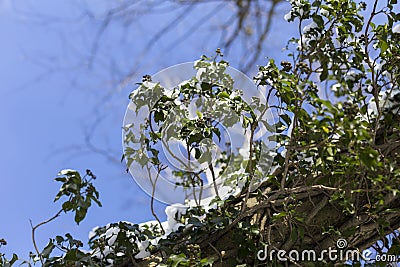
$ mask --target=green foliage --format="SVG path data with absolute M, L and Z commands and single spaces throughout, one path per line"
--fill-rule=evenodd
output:
M 147 105 L 151 106 L 149 118 L 138 133 L 133 131 L 134 124 L 124 126 L 126 148 L 124 152 L 128 165 L 138 162 L 141 167 L 156 167 L 159 174 L 163 169 L 159 147 L 162 138 L 172 136 L 184 141 L 189 152 L 193 151 L 196 159 L 201 163 L 210 162 L 211 152 L 201 146 L 209 139 L 220 142 L 224 139 L 221 130 L 206 112 L 198 112 L 190 119 L 187 111 L 179 108 L 179 104 L 205 97 L 216 101 L 212 107 L 216 119 L 228 114 L 224 121 L 226 128 L 239 122 L 244 130 L 253 133 L 262 125 L 271 132 L 270 140 L 278 145 L 273 154 L 273 173 L 262 173 L 263 157 L 261 143 L 256 140 L 249 139 L 249 159 L 245 160 L 237 153 L 221 153 L 221 158 L 213 162 L 226 172 L 226 183 L 233 187 L 245 184 L 238 196 L 223 200 L 217 196 L 206 210 L 198 204 L 175 218 L 182 226 L 166 235 L 158 223 L 143 225 L 120 222 L 98 228 L 89 241 L 91 252 L 81 250 L 83 243 L 68 234 L 51 239 L 43 250 L 32 255 L 28 265 L 40 260 L 46 266 L 104 266 L 111 263 L 117 265 L 135 261 L 138 255 L 163 255 L 159 266 L 210 266 L 222 256 L 221 251 L 230 250 L 235 254 L 227 260 L 229 266 L 253 266 L 261 263 L 257 258 L 257 249 L 264 244 L 291 248 L 302 249 L 342 237 L 357 241 L 359 246 L 367 247 L 375 240 L 382 239 L 381 252 L 399 254 L 400 245 L 397 239 L 385 240 L 388 233 L 396 234 L 393 228 L 399 226 L 396 219 L 400 213 L 397 196 L 400 186 L 400 113 L 400 46 L 400 18 L 397 1 L 389 0 L 384 6 L 376 1 L 367 3 L 349 0 L 291 0 L 292 9 L 284 18 L 299 25 L 299 36 L 290 40 L 287 46 L 288 59 L 278 64 L 272 59 L 262 66 L 254 79 L 260 89 L 266 89 L 268 96 L 267 101 L 255 97 L 250 105 L 244 101 L 239 92 L 234 90 L 234 81 L 226 72 L 228 62 L 219 58 L 220 50 L 214 58 L 203 57 L 195 65 L 199 75 L 168 92 L 148 76 L 139 84 L 141 88 L 129 96 L 136 101 L 136 111 Z M 95 177 L 89 170 L 83 178 L 77 171 L 66 170 L 55 179 L 63 184 L 54 201 L 66 198 L 60 212 L 73 212 L 77 225 L 84 219 L 93 201 L 100 206 L 99 195 L 91 182 Z M 202 185 L 201 173 L 187 170 L 171 172 L 187 188 Z M 275 124 L 262 120 L 259 114 L 272 109 L 277 116 Z M 0 266 L 11 266 L 19 260 L 15 254 L 10 260 L 0 253 Z M 258 190 L 250 192 L 250 182 L 257 177 L 263 182 Z M 179 127 L 171 126 L 170 114 L 180 118 Z M 307 263 L 307 266 L 327 266 L 333 262 Z M 54 249 L 62 250 L 62 256 L 54 256 Z M 0 247 L 6 241 L 0 240 Z
M 14 253 L 11 259 L 7 259 L 5 255 L 2 253 L 0 253 L 0 266 L 9 267 L 13 265 L 13 264 L 17 262 L 18 258 L 19 257 L 15 254 Z M 1 240 L 0 238 L 0 249 L 3 246 L 7 245 L 7 244 L 6 240 L 2 238 Z
M 99 206 L 101 207 L 101 204 L 99 200 L 99 194 L 91 182 L 92 180 L 97 179 L 90 170 L 87 170 L 84 178 L 82 178 L 78 172 L 73 170 L 67 170 L 59 173 L 59 177 L 55 178 L 55 180 L 62 183 L 61 189 L 54 199 L 54 202 L 58 201 L 61 197 L 65 196 L 69 199 L 62 204 L 62 209 L 65 213 L 71 211 L 75 213 L 75 221 L 78 225 L 86 216 L 87 212 L 93 201 Z M 86 179 L 87 176 L 90 179 Z
M 101 266 L 94 262 L 92 253 L 88 253 L 82 249 L 83 245 L 82 241 L 74 239 L 68 232 L 64 237 L 59 235 L 54 238 L 50 238 L 46 246 L 40 252 L 36 244 L 35 233 L 37 228 L 50 222 L 57 218 L 63 212 L 71 212 L 75 214 L 75 221 L 78 225 L 86 216 L 88 209 L 93 201 L 101 208 L 101 203 L 99 200 L 99 194 L 92 182 L 96 177 L 90 170 L 86 170 L 86 174 L 82 177 L 76 170 L 64 170 L 60 172 L 55 180 L 62 183 L 61 187 L 54 200 L 54 202 L 58 201 L 64 197 L 68 199 L 62 203 L 60 211 L 51 218 L 40 223 L 35 226 L 32 225 L 32 238 L 33 244 L 36 250 L 36 253 L 29 252 L 29 260 L 21 260 L 14 254 L 10 261 L 6 259 L 4 254 L 0 254 L 0 266 L 12 266 L 20 261 L 20 265 L 25 265 L 32 266 L 39 262 L 43 266 Z M 0 239 L 0 247 L 6 244 L 6 240 Z M 56 250 L 62 253 L 57 255 Z
M 90 170 L 86 170 L 86 174 L 82 177 L 76 170 L 62 170 L 54 180 L 62 183 L 61 187 L 53 202 L 59 201 L 63 196 L 68 199 L 62 203 L 62 209 L 52 218 L 34 227 L 33 228 L 33 235 L 37 227 L 54 219 L 59 216 L 60 212 L 70 212 L 75 213 L 75 221 L 78 225 L 86 216 L 88 209 L 93 201 L 99 206 L 101 207 L 101 203 L 99 200 L 99 194 L 91 181 L 97 178 Z M 97 266 L 92 259 L 92 254 L 82 250 L 83 242 L 75 239 L 68 233 L 63 237 L 58 235 L 55 239 L 50 239 L 48 243 L 38 255 L 31 253 L 30 257 L 33 262 L 37 262 L 39 258 L 43 266 L 69 266 L 78 264 L 88 266 Z M 63 253 L 59 256 L 53 256 L 55 248 Z M 34 245 L 36 249 L 36 242 L 33 238 Z M 27 261 L 26 263 L 30 265 Z
M 163 266 L 184 267 L 190 267 L 194 266 L 199 267 L 208 266 L 212 266 L 214 259 L 210 258 L 201 258 L 201 251 L 199 246 L 198 245 L 188 244 L 186 247 L 186 255 L 185 253 L 181 253 L 177 255 L 172 253 L 169 257 L 167 261 L 167 265 L 162 264 L 159 266 Z

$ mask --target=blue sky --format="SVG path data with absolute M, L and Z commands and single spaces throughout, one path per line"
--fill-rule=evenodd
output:
M 5 238 L 9 244 L 0 250 L 9 254 L 15 252 L 22 258 L 27 258 L 29 251 L 33 251 L 30 235 L 30 218 L 35 224 L 50 217 L 59 210 L 61 204 L 52 202 L 60 186 L 53 179 L 60 170 L 70 168 L 82 172 L 90 168 L 98 177 L 95 184 L 100 193 L 103 208 L 94 207 L 89 211 L 88 216 L 79 226 L 75 225 L 72 217 L 66 214 L 37 231 L 38 246 L 43 247 L 49 238 L 68 232 L 85 242 L 89 232 L 93 227 L 121 220 L 141 222 L 153 219 L 149 208 L 150 199 L 125 172 L 125 165 L 118 163 L 122 153 L 121 128 L 129 93 L 140 80 L 142 75 L 155 73 L 168 66 L 197 59 L 202 54 L 212 55 L 219 42 L 219 35 L 215 34 L 221 18 L 232 12 L 232 7 L 223 6 L 218 9 L 215 4 L 206 4 L 196 9 L 167 35 L 150 46 L 146 47 L 154 34 L 181 11 L 152 13 L 136 17 L 132 27 L 124 28 L 120 22 L 112 23 L 99 39 L 100 46 L 96 49 L 95 56 L 90 60 L 97 31 L 101 25 L 101 15 L 118 1 L 12 1 L 0 1 L 0 145 L 2 149 L 0 153 L 0 238 Z M 264 56 L 282 58 L 281 49 L 295 25 L 284 22 L 283 15 L 289 8 L 286 3 L 278 8 Z M 197 21 L 209 11 L 219 12 L 207 22 L 213 31 L 203 25 L 196 26 Z M 234 68 L 239 60 L 234 56 L 241 47 L 235 45 L 225 56 Z M 107 156 L 89 149 L 85 139 L 88 135 L 95 148 L 107 152 Z M 190 27 L 196 32 L 185 39 L 179 39 Z M 156 209 L 160 217 L 164 217 L 164 205 L 158 204 Z M 122 82 L 122 78 L 134 70 L 135 72 L 127 82 Z M 260 60 L 259 65 L 266 61 Z

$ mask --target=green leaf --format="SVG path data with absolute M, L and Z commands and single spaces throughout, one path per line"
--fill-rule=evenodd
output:
M 74 205 L 69 201 L 67 201 L 63 203 L 62 206 L 63 211 L 66 212 L 72 210 Z
M 213 264 L 215 260 L 212 258 L 204 258 L 200 260 L 200 266 L 212 266 L 212 264 Z
M 269 132 L 276 132 L 276 128 L 268 123 L 267 121 L 263 120 L 261 120 L 261 121 Z
M 367 148 L 361 150 L 360 153 L 360 159 L 364 165 L 368 168 L 372 170 L 374 170 L 378 167 L 377 164 L 377 159 L 379 155 L 379 153 L 371 148 L 367 147 Z
M 162 111 L 158 111 L 154 113 L 154 119 L 155 123 L 157 123 L 161 121 L 164 121 L 164 113 Z
M 181 263 L 189 261 L 187 260 L 185 254 L 181 253 L 182 254 L 176 255 L 174 254 L 169 257 L 170 261 L 172 261 L 172 265 L 170 266 L 175 267 L 179 266 L 180 262 Z
M 194 217 L 190 217 L 188 220 L 188 224 L 191 224 L 197 227 L 200 227 L 204 225 L 202 223 L 198 218 Z
M 195 159 L 199 159 L 201 155 L 201 150 L 199 148 L 195 148 Z
M 79 225 L 80 222 L 85 218 L 87 213 L 87 209 L 85 208 L 79 208 L 81 209 L 77 209 L 75 215 L 74 219 L 77 224 Z
M 381 50 L 382 53 L 386 51 L 389 47 L 389 45 L 386 41 L 382 40 L 380 40 L 380 44 L 379 46 Z
M 328 72 L 329 74 L 327 67 L 324 67 L 322 70 L 321 75 L 320 73 L 320 77 L 319 77 L 321 82 L 326 80 L 328 77 Z
M 314 14 L 312 17 L 314 22 L 318 25 L 318 27 L 322 28 L 324 26 L 324 22 L 322 17 L 320 15 Z
M 221 141 L 221 133 L 219 129 L 220 128 L 213 128 L 212 131 L 218 138 L 219 142 Z
M 41 254 L 43 258 L 48 258 L 51 253 L 55 247 L 54 243 L 53 245 L 53 241 L 54 240 L 50 239 L 48 244 L 43 250 L 40 254 Z
M 9 263 L 11 267 L 18 259 L 18 256 L 14 253 Z
M 283 119 L 287 126 L 290 126 L 291 124 L 291 119 L 288 114 L 282 114 L 278 116 Z
M 225 91 L 224 91 L 220 93 L 219 92 L 218 97 L 223 98 L 228 98 L 231 96 Z
M 57 235 L 55 239 L 57 244 L 62 244 L 60 243 L 64 242 L 64 238 L 61 236 Z

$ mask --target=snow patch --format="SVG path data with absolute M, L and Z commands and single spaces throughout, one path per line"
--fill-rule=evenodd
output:
M 70 169 L 64 169 L 60 171 L 59 174 L 60 175 L 65 175 L 72 172 L 78 172 L 76 170 Z
M 398 24 L 394 26 L 392 30 L 393 33 L 400 33 L 400 24 Z

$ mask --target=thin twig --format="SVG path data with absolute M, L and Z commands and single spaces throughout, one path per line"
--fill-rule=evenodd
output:
M 154 198 L 156 186 L 156 184 L 162 170 L 166 168 L 159 165 L 158 166 L 157 173 L 154 182 L 154 184 L 151 178 L 150 168 L 148 167 L 147 166 L 147 171 L 150 179 L 149 179 L 152 184 L 152 188 L 151 201 L 150 206 L 152 215 L 154 216 L 160 226 L 161 230 L 162 230 L 162 234 L 165 234 L 165 231 L 160 220 L 157 215 L 154 209 Z
M 218 248 L 214 247 L 210 242 L 208 243 L 211 248 L 217 253 L 220 259 L 221 264 L 222 262 L 223 257 L 222 254 L 216 249 Z
M 43 266 L 44 266 L 44 260 L 38 248 L 35 237 L 35 233 L 36 229 L 43 225 L 48 223 L 52 221 L 58 217 L 61 213 L 63 210 L 64 209 L 60 209 L 54 216 L 46 220 L 41 222 L 38 224 L 34 226 L 33 227 L 32 220 L 30 220 L 30 224 L 32 229 L 31 234 L 33 244 L 36 252 Z
M 217 197 L 220 198 L 218 191 L 218 188 L 217 187 L 215 174 L 212 162 L 209 163 L 209 168 L 211 172 L 212 176 L 214 189 Z

